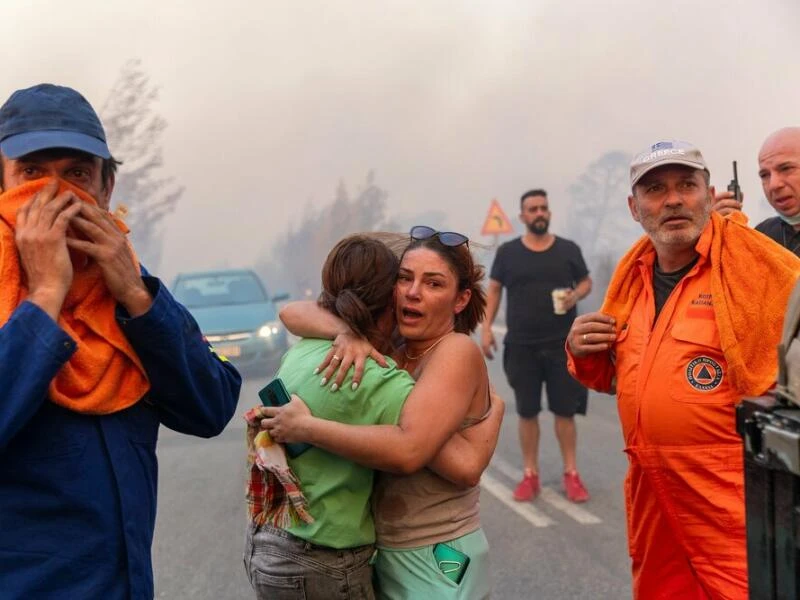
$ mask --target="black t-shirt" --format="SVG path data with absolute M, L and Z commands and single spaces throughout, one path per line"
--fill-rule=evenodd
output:
M 795 230 L 794 227 L 784 221 L 779 217 L 775 216 L 767 219 L 758 224 L 755 229 L 772 239 L 795 254 L 800 257 L 800 231 Z
M 665 273 L 659 268 L 658 263 L 654 264 L 653 277 L 653 282 L 655 301 L 655 315 L 656 319 L 671 293 L 680 281 L 694 266 L 697 262 L 699 257 L 695 257 L 690 263 L 678 270 L 670 273 Z
M 499 247 L 492 266 L 490 277 L 507 289 L 507 332 L 505 339 L 506 344 L 530 344 L 565 340 L 577 312 L 574 307 L 564 315 L 556 315 L 553 310 L 552 289 L 564 287 L 573 287 L 589 274 L 579 247 L 573 242 L 556 236 L 553 244 L 549 249 L 539 252 L 528 249 L 520 238 L 507 242 Z

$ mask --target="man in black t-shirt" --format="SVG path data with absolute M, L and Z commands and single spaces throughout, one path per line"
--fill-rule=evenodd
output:
M 551 215 L 545 190 L 536 189 L 522 195 L 520 219 L 529 230 L 521 237 L 499 246 L 492 266 L 487 293 L 486 317 L 482 329 L 482 349 L 490 360 L 496 347 L 492 326 L 501 300 L 503 288 L 508 290 L 507 315 L 507 333 L 504 340 L 503 366 L 510 385 L 514 390 L 519 421 L 519 434 L 524 463 L 524 474 L 514 493 L 514 498 L 519 501 L 532 500 L 540 491 L 538 469 L 538 447 L 540 435 L 538 417 L 541 407 L 542 384 L 546 385 L 549 410 L 555 415 L 555 431 L 561 450 L 564 463 L 564 487 L 567 497 L 574 502 L 585 502 L 589 496 L 577 472 L 575 414 L 586 414 L 587 390 L 569 375 L 566 364 L 565 341 L 576 314 L 576 302 L 590 293 L 592 283 L 579 247 L 575 243 L 548 232 Z

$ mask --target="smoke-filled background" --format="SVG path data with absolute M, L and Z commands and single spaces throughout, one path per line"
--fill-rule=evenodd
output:
M 625 199 L 628 157 L 657 139 L 675 137 L 697 143 L 710 163 L 713 183 L 724 189 L 731 177 L 731 160 L 738 159 L 746 209 L 754 223 L 770 214 L 758 182 L 756 156 L 764 136 L 779 127 L 799 124 L 800 84 L 794 62 L 800 54 L 800 4 L 794 0 L 655 0 L 401 1 L 276 2 L 251 0 L 93 1 L 5 0 L 0 8 L 0 46 L 4 58 L 1 96 L 44 80 L 77 88 L 102 112 L 114 153 L 124 162 L 114 200 L 127 203 L 139 252 L 168 282 L 177 272 L 223 266 L 256 266 L 272 290 L 298 294 L 315 287 L 322 257 L 336 239 L 355 229 L 405 229 L 416 222 L 461 231 L 481 241 L 480 229 L 492 198 L 497 198 L 515 225 L 520 193 L 535 186 L 550 191 L 554 230 L 578 241 L 595 272 L 606 270 L 640 230 L 629 221 Z

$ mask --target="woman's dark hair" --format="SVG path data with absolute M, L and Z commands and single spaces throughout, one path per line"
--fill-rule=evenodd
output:
M 467 334 L 472 333 L 483 319 L 486 305 L 486 296 L 482 283 L 485 273 L 483 266 L 475 262 L 471 252 L 466 243 L 458 246 L 445 246 L 439 240 L 437 235 L 423 240 L 412 240 L 403 254 L 418 248 L 425 248 L 434 251 L 446 262 L 457 279 L 459 291 L 470 290 L 471 294 L 469 302 L 461 312 L 455 315 L 454 324 L 455 331 Z
M 364 234 L 356 234 L 343 239 L 330 251 L 322 269 L 322 290 L 318 304 L 343 320 L 354 332 L 371 340 L 378 339 L 383 341 L 383 336 L 377 326 L 378 319 L 390 305 L 399 267 L 399 258 L 383 243 Z

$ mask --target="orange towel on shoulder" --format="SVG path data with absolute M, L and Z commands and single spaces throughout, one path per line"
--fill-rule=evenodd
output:
M 98 265 L 90 261 L 87 266 L 75 269 L 73 280 L 57 323 L 77 344 L 77 349 L 49 385 L 49 398 L 55 403 L 77 412 L 93 414 L 107 414 L 119 411 L 131 406 L 143 397 L 149 389 L 149 381 L 138 357 L 117 323 L 115 318 L 116 302 L 107 289 Z M 19 207 L 45 186 L 49 179 L 41 179 L 12 189 L 0 195 L 0 326 L 5 324 L 28 293 L 15 242 L 16 213 Z M 96 204 L 95 200 L 84 191 L 66 182 L 60 182 L 59 192 L 69 189 L 83 201 Z M 116 223 L 125 234 L 128 230 L 120 220 Z
M 725 219 L 713 210 L 710 221 L 710 243 L 701 248 L 708 233 L 704 231 L 697 246 L 698 253 L 707 255 L 712 271 L 711 281 L 715 318 L 720 337 L 721 348 L 728 363 L 730 380 L 742 396 L 761 395 L 774 384 L 777 372 L 777 347 L 781 338 L 783 320 L 789 296 L 800 274 L 800 259 L 777 243 L 746 225 L 746 217 L 739 212 Z M 601 311 L 614 317 L 619 328 L 626 323 L 636 299 L 643 287 L 637 262 L 640 257 L 655 250 L 649 238 L 644 235 L 621 259 L 612 277 Z

